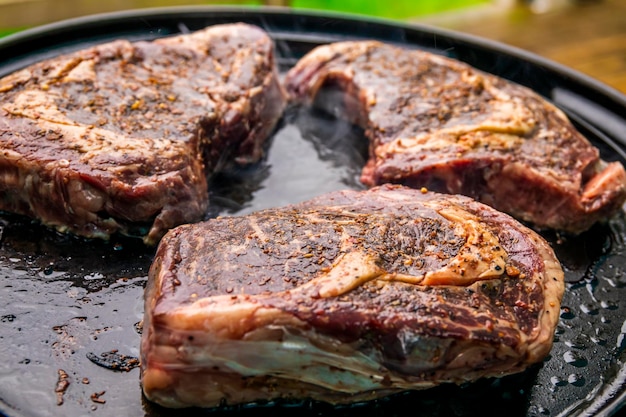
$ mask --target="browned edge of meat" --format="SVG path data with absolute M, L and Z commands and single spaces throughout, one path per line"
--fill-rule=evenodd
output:
M 168 407 L 213 407 L 279 399 L 314 399 L 335 404 L 369 400 L 404 390 L 424 389 L 443 383 L 460 383 L 518 372 L 542 360 L 551 349 L 564 289 L 563 271 L 547 241 L 511 217 L 466 197 L 427 193 L 405 187 L 386 185 L 366 191 L 344 191 L 331 193 L 297 205 L 270 209 L 239 217 L 223 217 L 171 230 L 161 241 L 151 270 L 145 297 L 145 311 L 141 350 L 143 390 L 149 399 Z
M 260 28 L 244 24 L 214 25 L 198 32 L 145 42 L 114 41 L 36 63 L 0 80 L 0 209 L 33 217 L 52 228 L 90 238 L 108 238 L 114 233 L 140 236 L 149 245 L 155 244 L 170 227 L 202 219 L 208 204 L 207 177 L 228 163 L 246 164 L 257 161 L 262 156 L 262 145 L 281 116 L 285 103 L 285 93 L 278 81 L 272 39 Z
M 447 193 L 468 195 L 542 229 L 549 228 L 577 234 L 611 216 L 621 208 L 626 198 L 626 172 L 620 162 L 607 163 L 600 159 L 598 149 L 580 134 L 560 110 L 529 89 L 495 76 L 477 70 L 459 61 L 423 51 L 400 48 L 374 41 L 356 41 L 320 46 L 304 56 L 286 76 L 285 85 L 294 103 L 336 107 L 337 103 L 323 103 L 315 100 L 324 88 L 338 89 L 344 93 L 342 116 L 363 127 L 370 142 L 370 157 L 362 173 L 362 181 L 369 186 L 390 182 Z

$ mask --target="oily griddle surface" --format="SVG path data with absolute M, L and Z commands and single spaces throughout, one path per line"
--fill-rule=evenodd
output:
M 150 416 L 252 415 L 270 412 L 274 415 L 343 416 L 415 416 L 461 416 L 511 416 L 604 415 L 615 413 L 626 390 L 625 348 L 626 320 L 626 214 L 622 213 L 607 223 L 574 238 L 544 233 L 565 268 L 567 284 L 554 346 L 545 362 L 520 374 L 498 379 L 487 379 L 462 386 L 443 386 L 426 391 L 405 393 L 374 402 L 341 407 L 309 402 L 267 404 L 224 410 L 168 410 L 145 401 L 141 392 L 137 363 L 143 308 L 143 290 L 154 251 L 132 238 L 114 237 L 109 243 L 59 235 L 25 218 L 0 212 L 0 412 L 10 416 L 77 416 L 81 415 Z M 218 175 L 211 185 L 211 203 L 206 218 L 222 214 L 244 214 L 258 209 L 297 202 L 326 192 L 346 188 L 363 188 L 358 179 L 367 148 L 361 131 L 314 109 L 289 109 L 268 145 L 266 159 L 254 166 Z M 605 158 L 624 162 L 622 146 L 618 145 L 580 116 L 580 106 L 571 114 L 581 130 L 600 148 Z M 278 42 L 279 59 L 286 70 L 301 44 L 283 39 Z

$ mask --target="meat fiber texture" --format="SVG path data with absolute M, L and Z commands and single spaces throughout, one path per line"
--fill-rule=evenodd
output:
M 294 103 L 319 105 L 363 127 L 370 142 L 369 160 L 362 172 L 362 182 L 370 186 L 383 183 L 398 183 L 418 188 L 422 187 L 446 193 L 467 195 L 532 224 L 539 229 L 555 229 L 576 234 L 611 216 L 620 209 L 626 198 L 626 172 L 620 162 L 606 163 L 600 159 L 598 150 L 579 133 L 560 110 L 529 89 L 475 69 L 458 61 L 423 51 L 400 48 L 374 41 L 338 42 L 318 47 L 303 57 L 287 75 L 285 85 Z
M 213 26 L 197 32 L 148 42 L 115 41 L 37 63 L 0 80 L 0 209 L 33 217 L 50 227 L 90 238 L 108 238 L 114 233 L 141 236 L 147 244 L 155 244 L 170 227 L 203 219 L 208 203 L 207 177 L 229 161 L 244 164 L 258 160 L 262 154 L 262 145 L 281 115 L 286 97 L 278 81 L 272 41 L 262 29 L 243 24 Z
M 313 399 L 336 404 L 374 399 L 400 391 L 428 388 L 443 383 L 460 383 L 518 372 L 542 360 L 551 348 L 564 288 L 563 272 L 550 246 L 537 234 L 509 216 L 466 197 L 425 192 L 397 185 L 385 185 L 365 191 L 337 191 L 297 205 L 264 210 L 242 217 L 223 217 L 171 230 L 162 240 L 150 271 L 145 300 L 145 315 L 141 349 L 141 380 L 146 397 L 167 407 L 213 407 L 279 399 Z

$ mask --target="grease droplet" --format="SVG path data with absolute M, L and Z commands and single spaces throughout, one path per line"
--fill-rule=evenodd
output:
M 591 339 L 595 344 L 602 346 L 606 345 L 607 342 L 606 339 L 604 339 L 600 337 L 592 336 Z
M 545 415 L 549 415 L 550 413 L 550 411 L 544 407 L 542 406 L 538 406 L 537 410 L 540 414 Z
M 585 349 L 587 346 L 588 340 L 589 340 L 587 336 L 583 334 L 579 334 L 572 339 L 571 340 L 567 340 L 564 342 L 567 347 L 578 349 Z
M 602 308 L 610 310 L 614 310 L 618 308 L 618 304 L 612 301 L 607 301 L 603 300 L 600 304 Z
M 550 382 L 555 386 L 564 386 L 568 384 L 568 382 L 557 376 L 553 376 L 550 378 Z
M 569 374 L 567 382 L 575 386 L 579 387 L 584 385 L 585 383 L 585 379 L 583 376 L 576 374 Z
M 582 312 L 589 315 L 596 315 L 598 314 L 598 310 L 595 306 L 591 304 L 585 303 L 586 304 L 581 304 L 579 307 Z
M 574 315 L 569 307 L 564 306 L 563 308 L 562 306 L 560 317 L 563 319 L 571 319 L 575 317 L 575 315 Z
M 565 362 L 576 367 L 583 367 L 587 365 L 588 363 L 587 359 L 586 359 L 577 353 L 572 351 L 568 351 L 563 354 L 563 357 L 565 361 Z

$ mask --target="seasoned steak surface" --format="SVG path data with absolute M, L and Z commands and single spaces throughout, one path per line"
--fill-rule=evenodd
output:
M 144 42 L 116 41 L 41 62 L 0 80 L 0 209 L 36 217 L 51 227 L 89 237 L 106 237 L 115 232 L 143 235 L 146 243 L 155 244 L 166 230 L 176 225 L 201 219 L 207 207 L 207 177 L 229 160 L 246 163 L 258 160 L 262 153 L 262 143 L 272 130 L 284 107 L 284 94 L 278 83 L 271 39 L 259 28 L 242 24 L 215 26 L 190 34 Z
M 407 389 L 420 389 L 446 382 L 462 383 L 486 376 L 498 376 L 519 371 L 541 360 L 550 351 L 563 291 L 563 272 L 550 247 L 543 239 L 508 216 L 465 197 L 444 195 L 388 185 L 362 192 L 352 191 L 335 192 L 297 205 L 260 211 L 243 217 L 226 217 L 173 229 L 162 240 L 151 269 L 146 294 L 142 357 L 142 385 L 147 397 L 169 407 L 214 406 L 280 398 L 300 399 L 309 398 L 336 403 L 370 399 Z
M 404 49 L 374 41 L 336 43 L 319 47 L 301 59 L 286 77 L 286 87 L 295 103 L 314 103 L 325 89 L 342 91 L 342 116 L 362 126 L 370 142 L 370 158 L 362 173 L 362 181 L 369 186 L 389 182 L 456 194 L 465 194 L 541 228 L 552 228 L 577 233 L 618 211 L 626 198 L 626 172 L 621 164 L 601 161 L 597 150 L 576 130 L 561 111 L 527 88 L 479 71 L 461 62 L 422 51 Z M 317 100 L 320 105 L 330 108 L 337 107 L 337 100 L 324 103 Z

